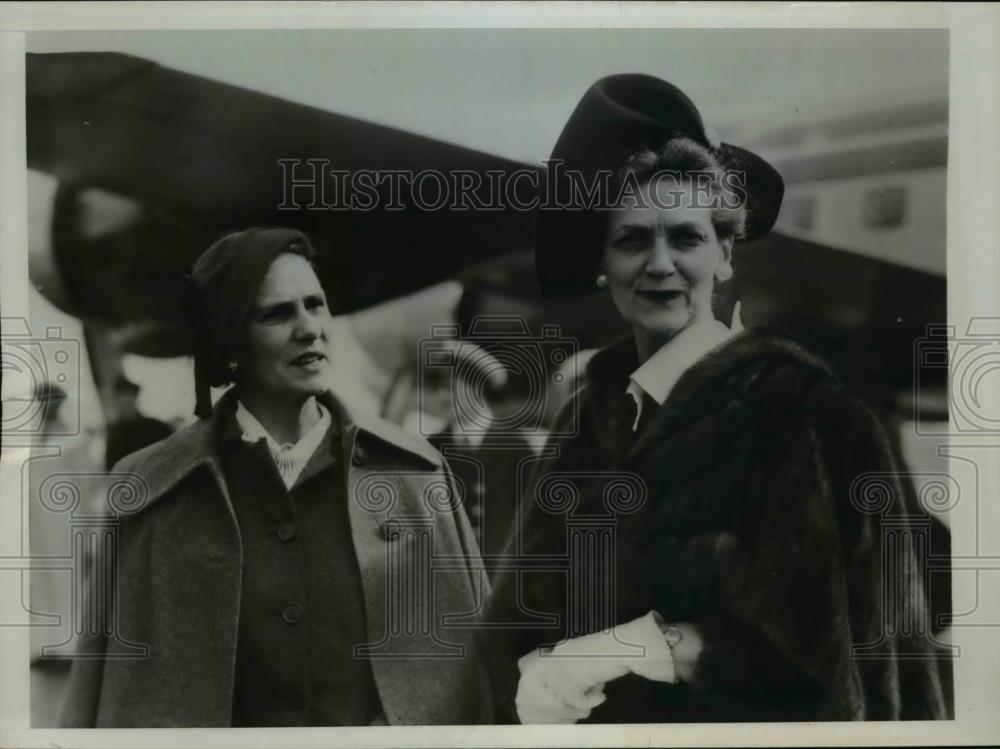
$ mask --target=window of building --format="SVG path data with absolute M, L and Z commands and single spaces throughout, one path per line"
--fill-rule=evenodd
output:
M 815 225 L 816 201 L 815 195 L 789 197 L 782 207 L 783 222 L 787 225 L 806 230 L 813 230 Z
M 869 190 L 865 195 L 863 207 L 863 223 L 866 227 L 874 229 L 884 229 L 898 227 L 904 223 L 906 215 L 906 188 L 902 186 L 891 186 L 878 188 Z

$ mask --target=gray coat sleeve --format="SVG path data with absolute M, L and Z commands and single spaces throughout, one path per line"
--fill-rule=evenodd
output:
M 80 643 L 80 654 L 73 663 L 60 722 L 62 728 L 96 728 L 105 659 L 106 637 L 101 635 L 88 638 Z

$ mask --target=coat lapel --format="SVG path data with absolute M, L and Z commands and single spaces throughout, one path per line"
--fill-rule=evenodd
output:
M 361 410 L 352 409 L 333 393 L 328 391 L 319 398 L 341 422 L 345 445 L 353 444 L 358 432 L 362 431 L 387 444 L 416 456 L 435 467 L 442 467 L 442 459 L 439 453 L 426 441 L 411 435 L 400 427 L 391 422 Z
M 219 402 L 211 419 L 199 421 L 181 430 L 160 442 L 125 458 L 120 464 L 116 473 L 128 473 L 139 496 L 146 497 L 143 506 L 153 503 L 166 495 L 186 477 L 202 466 L 209 469 L 220 493 L 229 503 L 229 495 L 224 478 L 218 447 L 220 430 L 226 414 L 235 408 L 235 397 L 227 392 Z
M 230 389 L 216 403 L 211 419 L 200 420 L 151 447 L 126 458 L 120 465 L 118 473 L 130 474 L 136 496 L 145 498 L 142 506 L 152 503 L 165 496 L 186 477 L 202 466 L 209 469 L 221 494 L 230 502 L 219 451 L 220 436 L 227 420 L 235 410 L 237 397 L 235 391 Z M 441 467 L 442 459 L 433 447 L 386 420 L 350 408 L 332 393 L 328 392 L 320 396 L 320 400 L 340 421 L 345 448 L 350 451 L 358 433 L 362 431 L 387 444 L 416 456 L 432 466 Z
M 630 335 L 620 339 L 593 356 L 586 369 L 587 389 L 584 394 L 583 409 L 592 426 L 591 433 L 595 435 L 598 449 L 603 459 L 602 464 L 611 467 L 616 467 L 621 464 L 635 436 L 631 428 L 634 415 L 631 396 L 626 393 L 630 374 L 639 365 L 634 340 Z

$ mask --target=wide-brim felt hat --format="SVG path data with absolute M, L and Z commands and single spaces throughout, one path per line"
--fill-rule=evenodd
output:
M 745 149 L 718 141 L 708 131 L 696 106 L 678 87 L 653 76 L 641 74 L 619 74 L 600 79 L 586 91 L 560 134 L 547 165 L 547 195 L 572 195 L 568 181 L 573 171 L 589 185 L 601 173 L 615 173 L 630 154 L 647 149 L 656 150 L 672 139 L 684 136 L 712 150 L 725 169 L 744 172 L 743 188 L 747 195 L 747 223 L 738 241 L 749 242 L 766 234 L 775 223 L 784 194 L 784 181 L 778 172 L 762 158 Z M 595 290 L 609 212 L 592 207 L 566 205 L 560 200 L 562 207 L 544 206 L 539 212 L 535 246 L 536 268 L 544 297 L 572 296 Z

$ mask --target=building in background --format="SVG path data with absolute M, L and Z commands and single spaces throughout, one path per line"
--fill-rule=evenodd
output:
M 945 275 L 946 239 L 946 176 L 948 141 L 948 106 L 946 101 L 928 101 L 881 107 L 804 123 L 765 129 L 747 129 L 734 135 L 734 140 L 764 155 L 782 174 L 786 183 L 786 196 L 776 228 L 793 236 L 934 274 Z

